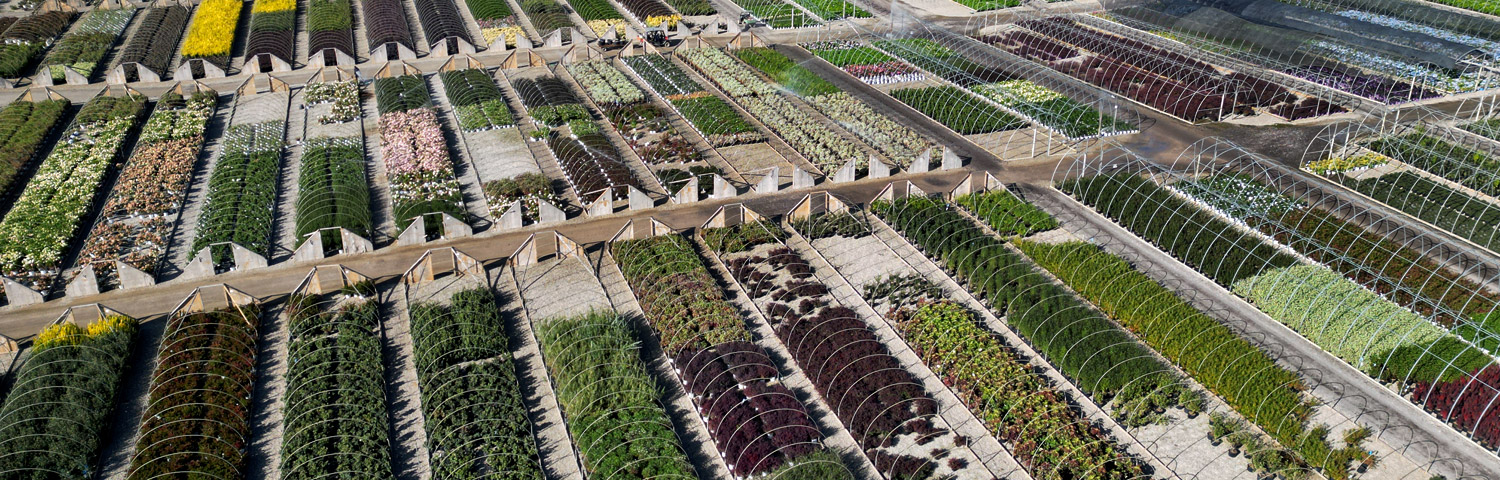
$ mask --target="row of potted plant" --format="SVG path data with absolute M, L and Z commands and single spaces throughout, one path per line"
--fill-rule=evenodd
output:
M 1259 275 L 1237 281 L 1232 287 L 1233 292 L 1327 351 L 1374 378 L 1402 382 L 1449 380 L 1492 364 L 1493 360 L 1484 352 L 1471 346 L 1418 315 L 1360 286 L 1323 266 L 1300 265 L 1269 270 Z
M 566 67 L 593 101 L 602 108 L 633 104 L 645 101 L 645 94 L 618 69 L 609 61 L 595 60 L 570 64 Z
M 1365 143 L 1366 148 L 1414 167 L 1494 197 L 1500 197 L 1500 176 L 1495 172 L 1500 171 L 1500 149 L 1459 145 L 1420 131 L 1408 134 L 1381 138 Z
M 44 291 L 59 272 L 65 251 L 83 219 L 94 205 L 95 194 L 118 158 L 129 134 L 135 127 L 146 101 L 145 96 L 133 95 L 125 97 L 96 97 L 86 104 L 48 156 L 39 166 L 23 192 L 0 223 L 0 273 L 28 284 L 35 289 Z
M 0 33 L 0 77 L 13 78 L 27 75 L 32 64 L 53 42 L 59 35 L 63 34 L 73 17 L 72 13 L 57 11 L 48 11 L 22 17 Z
M 296 203 L 295 237 L 299 243 L 308 235 L 320 229 L 338 227 L 368 238 L 372 230 L 371 200 L 366 178 L 363 143 L 359 137 L 319 137 L 308 140 L 304 145 L 298 182 L 298 195 Z
M 351 290 L 325 297 L 295 294 L 287 300 L 286 316 L 290 333 L 285 391 L 282 403 L 283 428 L 279 470 L 288 478 L 310 478 L 339 474 L 378 478 L 390 478 L 392 469 L 383 377 L 384 369 L 381 352 L 380 321 L 376 301 Z
M 1333 179 L 1369 197 L 1493 251 L 1500 251 L 1500 231 L 1490 227 L 1500 220 L 1500 207 L 1491 200 L 1476 196 L 1413 172 L 1397 172 L 1377 177 L 1358 179 L 1342 174 Z
M 421 392 L 424 422 L 434 474 L 446 478 L 474 478 L 499 472 L 519 478 L 541 478 L 542 472 L 537 445 L 507 338 L 506 320 L 490 289 L 481 287 L 455 292 L 443 304 L 433 300 L 413 301 L 409 306 L 415 367 Z
M 543 319 L 535 325 L 538 342 L 552 380 L 556 395 L 585 468 L 591 476 L 630 478 L 698 478 L 674 432 L 672 421 L 658 400 L 660 394 L 656 383 L 641 356 L 640 347 L 627 320 L 612 312 L 595 311 L 575 317 Z
M 1163 415 L 1165 408 L 1180 407 L 1192 416 L 1204 410 L 1202 399 L 1186 388 L 1180 378 L 1164 363 L 1117 325 L 1040 272 L 1028 258 L 1006 247 L 1003 241 L 988 234 L 964 216 L 939 201 L 917 198 L 877 203 L 874 209 L 910 240 L 925 250 L 928 256 L 967 283 L 968 289 L 988 303 L 991 310 L 1099 405 L 1110 405 L 1121 423 L 1131 427 L 1167 421 Z M 1092 354 L 1081 357 L 1073 353 L 1085 351 Z M 1000 215 L 992 211 L 989 219 Z M 1009 218 L 1002 225 L 1015 222 Z
M 679 235 L 667 235 L 612 244 L 612 252 L 668 356 L 713 436 L 718 450 L 734 475 L 757 475 L 797 462 L 800 456 L 822 451 L 820 432 L 793 393 L 783 385 L 769 355 L 754 344 L 735 307 L 727 301 L 687 239 Z
M 179 41 L 186 29 L 191 15 L 189 7 L 180 5 L 170 5 L 150 8 L 120 53 L 119 64 L 134 63 L 152 70 L 159 75 L 165 74 L 171 61 L 178 50 Z
M 465 2 L 471 14 L 479 25 L 486 44 L 491 44 L 498 38 L 505 37 L 505 44 L 514 47 L 516 43 L 516 35 L 526 35 L 519 25 L 519 18 L 512 9 L 507 0 L 469 0 Z
M 776 91 L 774 87 L 757 76 L 751 71 L 717 48 L 690 48 L 678 50 L 674 53 L 699 71 L 731 97 L 743 97 L 761 95 L 775 95 Z
M 172 91 L 162 96 L 144 127 L 134 152 L 123 168 L 100 214 L 100 219 L 91 230 L 77 261 L 77 265 L 93 265 L 103 285 L 117 280 L 110 275 L 114 267 L 110 260 L 119 259 L 146 273 L 154 273 L 169 244 L 170 233 L 186 194 L 204 139 L 204 131 L 217 105 L 217 94 L 202 91 L 186 99 Z
M 705 242 L 724 262 L 732 278 L 762 312 L 793 360 L 881 473 L 892 478 L 942 478 L 942 472 L 962 478 L 973 473 L 965 470 L 980 467 L 969 452 L 937 451 L 912 446 L 911 439 L 922 437 L 942 442 L 953 441 L 956 449 L 967 450 L 965 440 L 947 439 L 954 434 L 935 416 L 938 405 L 911 372 L 906 370 L 863 319 L 831 294 L 829 287 L 818 280 L 813 266 L 799 253 L 784 246 L 780 241 L 787 233 L 773 221 L 768 220 L 703 231 Z
M 1195 197 L 1223 210 L 1236 213 L 1239 219 L 1283 244 L 1376 292 L 1387 299 L 1419 313 L 1444 327 L 1500 309 L 1500 296 L 1490 293 L 1478 284 L 1446 269 L 1442 264 L 1418 251 L 1339 217 L 1324 208 L 1307 206 L 1250 177 L 1238 175 L 1215 175 L 1192 182 L 1197 187 L 1190 193 Z M 1240 208 L 1234 206 L 1257 202 L 1293 207 L 1273 210 L 1262 207 Z M 1228 180 L 1241 182 L 1237 189 L 1226 192 L 1220 186 Z M 1260 200 L 1268 196 L 1276 200 Z
M 390 182 L 390 189 L 397 228 L 404 229 L 417 217 L 432 213 L 447 213 L 459 218 L 465 218 L 464 202 L 445 138 L 435 112 L 427 107 L 382 114 L 380 118 L 382 156 Z
M 522 205 L 524 220 L 528 222 L 535 222 L 539 220 L 540 204 L 545 203 L 562 210 L 566 202 L 554 189 L 550 178 L 539 172 L 522 173 L 514 177 L 485 182 L 482 189 L 485 193 L 491 216 L 497 218 L 515 202 L 520 201 Z
M 258 310 L 255 306 L 238 306 L 209 312 L 177 313 L 168 319 L 150 384 L 129 475 L 129 480 L 144 480 L 174 476 L 206 478 L 241 478 L 246 466 L 245 450 L 251 443 L 250 409 L 254 390 L 259 335 Z
M 242 0 L 205 0 L 199 4 L 188 28 L 182 48 L 182 55 L 186 58 L 201 58 L 211 60 L 222 67 L 226 67 L 243 5 Z
M 193 245 L 194 256 L 205 247 L 224 242 L 233 242 L 263 256 L 269 256 L 273 233 L 272 225 L 275 210 L 285 125 L 281 120 L 261 123 L 234 125 L 225 133 L 220 154 L 209 180 L 208 191 Z M 214 262 L 221 265 L 231 259 L 227 249 L 214 251 Z
M 0 110 L 0 192 L 9 192 L 18 173 L 37 159 L 36 152 L 43 146 L 42 142 L 58 124 L 70 103 L 65 100 L 44 100 L 36 102 L 20 100 L 11 103 Z
M 296 39 L 297 5 L 296 0 L 255 0 L 252 5 L 249 24 L 250 32 L 247 39 L 245 50 L 247 61 L 263 54 L 269 54 L 290 63 L 294 62 L 294 43 Z
M 1297 374 L 1277 364 L 1275 358 L 1237 334 L 1223 324 L 1200 311 L 1120 257 L 1114 256 L 1097 246 L 1083 242 L 1052 243 L 1018 242 L 1018 247 L 1079 294 L 1088 299 L 1227 403 L 1234 411 L 1257 427 L 1292 455 L 1290 462 L 1317 470 L 1330 479 L 1352 479 L 1355 462 L 1374 461 L 1376 457 L 1366 451 L 1359 436 L 1345 436 L 1342 446 L 1328 438 L 1328 427 L 1312 423 L 1315 400 L 1303 393 L 1306 384 Z
M 137 12 L 133 9 L 106 9 L 89 11 L 83 15 L 70 31 L 59 40 L 48 53 L 42 63 L 48 66 L 48 72 L 55 83 L 62 83 L 65 79 L 64 69 L 70 69 L 87 79 L 95 73 L 100 62 L 119 38 L 124 34 L 127 25 Z
M 478 131 L 515 125 L 515 120 L 501 91 L 493 78 L 484 69 L 465 69 L 441 72 L 440 76 L 449 101 L 453 106 L 460 128 L 466 131 Z
M 0 455 L 0 472 L 11 475 L 57 478 L 79 478 L 101 469 L 98 453 L 106 442 L 107 429 L 130 357 L 137 327 L 135 319 L 111 314 L 82 327 L 68 321 L 49 326 L 37 335 L 27 353 L 28 357 L 14 373 L 15 386 L 0 407 Z
M 689 163 L 703 160 L 703 154 L 670 123 L 665 110 L 651 103 L 638 103 L 606 110 L 605 115 L 635 153 L 648 165 L 675 163 Z
M 317 121 L 323 125 L 349 122 L 361 117 L 362 113 L 361 104 L 361 90 L 359 82 L 354 80 L 346 81 L 320 82 L 309 83 L 304 88 L 304 103 L 309 106 L 331 103 L 330 112 L 318 116 Z
M 826 116 L 873 147 L 898 167 L 904 169 L 925 152 L 941 159 L 941 154 L 930 141 L 910 128 L 884 114 L 878 112 L 848 93 L 839 92 L 809 98 L 808 102 Z

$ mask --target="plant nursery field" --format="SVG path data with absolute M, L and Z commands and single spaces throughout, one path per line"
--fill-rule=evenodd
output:
M 0 0 L 0 480 L 106 479 L 699 480 L 1262 480 L 1500 479 L 1500 18 L 1486 0 L 1280 0 L 1244 2 L 725 0 L 210 0 L 179 5 Z

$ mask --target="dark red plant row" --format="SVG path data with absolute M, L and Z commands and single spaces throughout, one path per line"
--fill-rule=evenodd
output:
M 672 15 L 672 11 L 660 0 L 621 0 L 620 3 L 641 22 L 645 22 L 649 17 L 660 16 L 667 16 Z
M 919 443 L 929 442 L 941 430 L 929 420 L 937 412 L 937 405 L 925 392 L 922 386 L 898 361 L 853 310 L 836 304 L 829 295 L 827 286 L 813 279 L 811 266 L 798 254 L 783 247 L 771 251 L 769 255 L 733 258 L 727 263 L 732 274 L 756 298 L 769 297 L 771 301 L 764 309 L 777 334 L 791 354 L 858 443 L 867 451 L 890 446 L 902 435 L 917 434 Z M 876 467 L 892 478 L 921 478 L 934 466 L 931 460 L 882 452 L 872 457 L 877 463 Z M 777 282 L 777 272 L 787 272 L 792 277 Z
M 1304 100 L 1281 86 L 1240 72 L 1225 74 L 1207 63 L 1176 52 L 1139 41 L 1087 28 L 1070 19 L 1051 17 L 1018 23 L 1031 31 L 1016 30 L 997 36 L 986 36 L 979 39 L 1013 53 L 1048 65 L 1057 70 L 1129 97 L 1176 116 L 1192 120 L 1218 120 L 1234 112 L 1251 113 L 1252 107 L 1263 107 L 1289 118 L 1299 118 L 1343 110 L 1320 100 Z
M 452 0 L 413 0 L 427 41 L 434 44 L 444 39 L 456 37 L 471 43 L 473 42 L 463 18 Z
M 777 381 L 778 371 L 764 352 L 755 344 L 735 340 L 700 350 L 689 349 L 678 353 L 675 359 L 684 380 L 733 473 L 738 476 L 753 475 L 773 470 L 801 456 L 820 449 L 822 436 L 793 392 Z
M 365 25 L 368 42 L 371 48 L 376 48 L 387 43 L 394 42 L 416 50 L 402 2 L 398 0 L 363 0 L 362 4 L 364 9 Z
M 1493 386 L 1500 385 L 1500 365 L 1492 365 L 1455 380 L 1436 383 L 1421 382 L 1416 385 L 1412 398 L 1442 419 L 1461 431 L 1472 433 L 1475 440 L 1488 449 L 1500 448 L 1500 392 Z
M 152 378 L 150 394 L 129 479 L 134 480 L 161 478 L 239 478 L 243 473 L 245 448 L 250 435 L 248 412 L 252 395 L 257 336 L 254 314 L 250 313 L 249 322 L 236 311 L 220 311 L 176 316 L 169 322 L 158 356 L 158 367 Z

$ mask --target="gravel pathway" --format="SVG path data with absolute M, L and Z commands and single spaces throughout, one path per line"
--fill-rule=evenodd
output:
M 284 431 L 284 398 L 287 388 L 288 353 L 290 334 L 287 327 L 289 320 L 285 314 L 284 304 L 263 316 L 268 319 L 260 324 L 262 338 L 255 368 L 258 375 L 250 414 L 251 440 L 246 452 L 246 470 L 250 478 L 280 478 L 280 457 Z
M 579 458 L 567 429 L 532 327 L 533 321 L 524 305 L 517 281 L 514 268 L 506 267 L 506 272 L 500 274 L 495 288 L 507 301 L 502 306 L 508 317 L 516 320 L 512 326 L 510 345 L 529 418 L 534 426 L 544 471 L 549 480 L 582 478 L 582 470 Z

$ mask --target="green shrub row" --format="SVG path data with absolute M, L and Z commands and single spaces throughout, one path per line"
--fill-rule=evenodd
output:
M 593 312 L 575 317 L 547 319 L 539 323 L 537 333 L 539 343 L 556 388 L 556 394 L 586 469 L 597 478 L 632 479 L 693 479 L 697 477 L 675 435 L 671 421 L 659 401 L 659 391 L 640 355 L 640 348 L 626 320 L 612 312 Z
M 372 224 L 369 191 L 366 178 L 363 143 L 356 137 L 327 138 L 321 137 L 309 140 L 305 146 L 298 183 L 298 198 L 296 204 L 296 237 L 299 243 L 309 234 L 322 228 L 341 227 L 368 239 Z
M 477 478 L 499 472 L 514 478 L 542 478 L 538 449 L 511 356 L 504 319 L 490 289 L 474 288 L 453 293 L 448 305 L 416 301 L 410 305 L 411 334 L 429 448 L 434 476 L 440 478 Z
M 968 289 L 1002 315 L 1009 324 L 1086 393 L 1102 404 L 1113 402 L 1121 406 L 1127 424 L 1136 425 L 1163 420 L 1148 413 L 1156 408 L 1183 404 L 1185 389 L 1171 369 L 1120 328 L 1036 269 L 1032 263 L 941 202 L 924 197 L 913 197 L 893 202 L 878 201 L 873 208 L 906 237 L 967 284 Z
M 1209 316 L 1201 312 L 1120 258 L 1090 244 L 1079 242 L 1052 244 L 1021 241 L 1017 247 L 1140 338 L 1226 402 L 1229 406 L 1300 458 L 1298 462 L 1320 469 L 1329 479 L 1340 480 L 1351 478 L 1351 462 L 1362 459 L 1364 454 L 1359 443 L 1337 447 L 1327 438 L 1329 427 L 1309 425 L 1315 402 L 1303 393 L 1307 386 L 1298 375 L 1278 365 L 1275 359 Z

